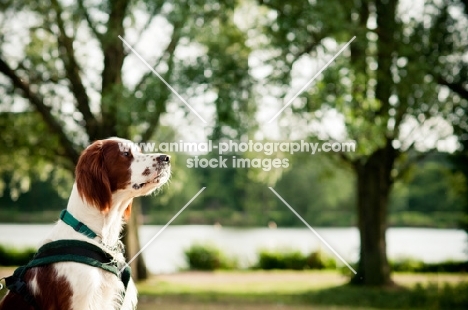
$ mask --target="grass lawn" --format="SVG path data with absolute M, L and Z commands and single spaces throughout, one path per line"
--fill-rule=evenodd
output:
M 138 284 L 138 288 L 140 296 L 138 310 L 175 310 L 265 310 L 269 309 L 296 310 L 312 309 L 317 310 L 356 310 L 389 309 L 401 310 L 406 309 L 468 309 L 468 274 L 409 274 L 397 273 L 392 276 L 397 285 L 386 289 L 353 287 L 346 285 L 348 278 L 334 271 L 229 271 L 225 272 L 185 272 L 174 274 L 153 276 L 148 280 Z M 0 268 L 0 278 L 11 274 L 15 268 Z M 5 293 L 5 289 L 0 292 L 0 298 Z
M 264 303 L 260 302 L 254 303 L 237 302 L 233 301 L 221 302 L 209 302 L 174 300 L 170 300 L 166 298 L 164 299 L 157 299 L 150 301 L 143 300 L 139 302 L 138 310 L 175 310 L 173 309 L 182 310 L 268 310 L 272 309 L 285 310 L 307 310 L 311 309 L 318 310 L 370 310 L 375 308 L 342 307 L 332 306 L 295 305 L 276 303 Z
M 291 310 L 314 309 L 320 310 L 331 309 L 341 310 L 380 309 L 468 309 L 468 274 L 393 274 L 397 286 L 385 289 L 352 287 L 345 284 L 349 279 L 335 271 L 248 271 L 244 272 L 232 271 L 229 272 L 190 272 L 155 276 L 137 285 L 141 296 L 138 309 L 178 309 L 209 310 L 220 309 L 224 310 L 235 309 L 278 309 Z

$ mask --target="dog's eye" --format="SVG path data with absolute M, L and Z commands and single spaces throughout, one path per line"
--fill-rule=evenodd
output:
M 130 153 L 128 152 L 122 152 L 121 154 L 126 157 L 129 157 L 130 155 Z

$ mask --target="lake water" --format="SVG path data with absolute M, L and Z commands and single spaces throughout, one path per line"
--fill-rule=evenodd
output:
M 152 273 L 170 273 L 186 267 L 183 251 L 195 243 L 210 243 L 218 247 L 226 254 L 237 257 L 242 266 L 248 266 L 255 262 L 257 252 L 261 249 L 290 249 L 308 252 L 320 249 L 333 255 L 317 236 L 306 228 L 280 228 L 276 229 L 262 228 L 232 228 L 209 226 L 186 225 L 188 226 L 169 226 L 149 245 L 143 253 L 149 269 Z M 452 229 L 397 228 L 389 228 L 387 232 L 387 249 L 389 258 L 412 258 L 430 262 L 435 262 L 447 260 L 467 260 L 467 236 L 464 231 Z M 36 246 L 48 233 L 53 225 L 34 225 L 0 224 L 0 244 L 19 247 L 30 246 Z M 317 228 L 316 232 L 341 256 L 348 262 L 356 261 L 358 257 L 359 245 L 359 236 L 357 228 Z M 145 245 L 163 227 L 147 225 L 140 228 L 141 245 Z

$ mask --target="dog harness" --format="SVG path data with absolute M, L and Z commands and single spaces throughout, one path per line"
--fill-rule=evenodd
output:
M 131 277 L 131 270 L 129 266 L 124 267 L 121 272 L 113 256 L 94 244 L 78 240 L 58 240 L 46 244 L 39 248 L 37 252 L 31 261 L 27 265 L 19 267 L 15 270 L 12 276 L 4 278 L 7 287 L 10 291 L 23 296 L 24 301 L 32 305 L 35 309 L 39 309 L 35 301 L 34 297 L 29 290 L 24 279 L 26 272 L 31 268 L 49 265 L 54 263 L 63 262 L 75 262 L 84 264 L 102 269 L 115 275 L 121 280 L 125 288 L 124 295 Z M 91 238 L 92 234 L 97 235 L 85 225 L 77 220 L 69 213 L 64 209 L 59 217 L 67 224 L 71 226 L 77 231 Z

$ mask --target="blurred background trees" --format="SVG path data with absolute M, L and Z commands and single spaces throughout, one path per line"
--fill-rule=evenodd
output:
M 186 154 L 175 154 L 173 182 L 159 197 L 142 199 L 143 222 L 163 224 L 202 186 L 208 186 L 203 196 L 179 217 L 179 223 L 214 224 L 252 226 L 275 222 L 279 225 L 292 226 L 302 225 L 267 189 L 274 184 L 287 201 L 313 226 L 358 226 L 361 234 L 361 251 L 355 283 L 383 286 L 391 282 L 386 252 L 385 232 L 388 225 L 453 227 L 466 222 L 468 204 L 467 145 L 468 69 L 466 49 L 468 41 L 468 4 L 460 0 L 426 2 L 365 0 L 351 2 L 335 1 L 209 1 L 202 4 L 195 1 L 145 1 L 111 0 L 104 2 L 80 0 L 72 4 L 57 0 L 44 1 L 2 2 L 0 17 L 0 112 L 1 143 L 0 166 L 3 195 L 0 199 L 2 219 L 26 221 L 24 210 L 40 212 L 46 222 L 55 217 L 44 210 L 60 210 L 64 205 L 73 179 L 72 172 L 80 152 L 90 141 L 111 136 L 121 136 L 137 141 L 155 141 L 246 139 L 356 140 L 357 153 L 287 156 L 291 165 L 286 169 L 267 171 L 259 169 L 189 169 L 185 167 Z M 264 124 L 286 103 L 278 100 L 291 98 L 353 35 L 356 40 L 269 127 Z M 118 39 L 119 34 L 209 122 L 205 125 Z M 130 225 L 129 239 L 138 240 L 136 225 Z M 254 158 L 260 154 L 228 154 Z M 138 208 L 132 223 L 137 224 Z
M 318 118 L 328 110 L 337 110 L 345 125 L 341 138 L 358 141 L 358 152 L 350 154 L 339 154 L 342 160 L 352 168 L 356 177 L 357 223 L 360 233 L 361 248 L 357 274 L 352 282 L 373 285 L 391 284 L 390 271 L 387 258 L 385 234 L 388 223 L 387 218 L 390 195 L 395 182 L 404 175 L 414 162 L 424 157 L 442 141 L 454 132 L 450 123 L 460 123 L 465 116 L 467 102 L 463 95 L 466 91 L 466 45 L 468 38 L 466 30 L 467 20 L 462 14 L 463 4 L 455 2 L 426 2 L 419 8 L 413 3 L 393 0 L 389 1 L 363 1 L 333 3 L 317 1 L 312 4 L 304 2 L 294 4 L 277 1 L 259 1 L 276 13 L 268 31 L 281 55 L 275 60 L 284 66 L 284 71 L 293 72 L 297 63 L 301 62 L 306 54 L 318 57 L 339 49 L 328 41 L 332 38 L 337 42 L 345 42 L 356 36 L 356 42 L 351 43 L 349 57 L 340 57 L 326 71 L 323 78 L 294 108 L 299 117 L 311 121 Z M 284 82 L 292 79 L 290 74 L 283 77 Z M 295 117 L 291 116 L 288 122 L 293 124 Z M 334 139 L 333 135 L 328 132 L 328 139 Z
M 135 56 L 132 63 L 121 39 L 130 33 L 130 43 L 147 42 L 144 54 L 165 79 L 188 99 L 209 90 L 213 98 L 210 103 L 215 106 L 215 129 L 223 125 L 235 132 L 249 123 L 252 108 L 248 103 L 249 82 L 248 77 L 245 40 L 232 22 L 233 5 L 216 2 L 200 4 L 190 1 L 174 4 L 164 1 L 143 1 L 113 0 L 101 2 L 79 0 L 75 3 L 66 3 L 56 0 L 44 1 L 2 2 L 0 61 L 2 104 L 2 144 L 7 150 L 0 165 L 5 174 L 10 176 L 11 185 L 16 191 L 29 189 L 30 176 L 37 173 L 47 175 L 46 171 L 61 175 L 65 169 L 70 178 L 81 151 L 88 143 L 98 139 L 116 136 L 144 142 L 153 138 L 168 107 L 181 107 L 182 117 L 193 122 L 192 114 L 188 115 L 188 110 L 148 68 L 135 72 L 124 72 L 124 67 L 135 66 Z M 139 239 L 132 219 L 124 236 L 130 240 Z M 185 57 L 183 49 L 203 50 L 208 52 L 195 56 Z M 139 246 L 130 246 L 127 241 L 127 256 L 133 256 Z M 216 81 L 215 86 L 207 89 L 207 76 Z M 136 264 L 133 269 L 143 278 L 145 271 Z M 222 41 L 213 40 L 210 31 L 221 31 L 215 35 L 222 37 Z M 137 218 L 139 209 L 136 202 L 134 212 Z M 226 52 L 218 58 L 218 48 Z M 216 135 L 221 136 L 220 130 L 215 130 Z

